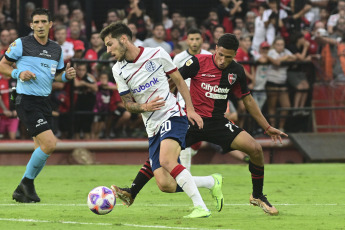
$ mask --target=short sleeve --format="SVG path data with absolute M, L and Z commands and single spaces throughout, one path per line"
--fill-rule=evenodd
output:
M 161 62 L 164 72 L 168 75 L 176 71 L 177 69 L 176 65 L 173 62 L 169 54 L 162 48 L 160 48 L 159 55 L 160 53 L 160 58 Z
M 22 56 L 23 50 L 22 42 L 20 38 L 18 38 L 12 43 L 11 43 L 9 47 L 5 53 L 5 57 L 8 61 L 15 62 Z
M 115 64 L 112 70 L 113 74 L 113 76 L 118 87 L 118 91 L 120 95 L 121 96 L 125 95 L 131 92 L 128 86 L 125 81 L 121 75 L 121 73 L 122 72 L 118 71 L 117 65 L 118 67 L 118 63 L 116 64 Z
M 199 61 L 197 57 L 193 56 L 188 60 L 186 62 L 179 70 L 183 78 L 186 79 L 191 78 L 197 75 L 198 71 L 200 70 L 200 66 Z

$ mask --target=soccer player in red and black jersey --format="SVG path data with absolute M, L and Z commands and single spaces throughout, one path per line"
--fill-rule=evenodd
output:
M 253 191 L 250 197 L 250 204 L 261 207 L 267 213 L 271 215 L 278 215 L 278 210 L 270 204 L 263 192 L 264 170 L 264 158 L 262 149 L 259 143 L 251 136 L 246 132 L 225 118 L 223 117 L 227 107 L 228 96 L 233 90 L 241 93 L 242 99 L 247 110 L 257 122 L 273 140 L 282 142 L 281 135 L 286 136 L 288 135 L 269 125 L 255 101 L 251 95 L 247 85 L 245 73 L 242 66 L 233 60 L 236 55 L 239 43 L 235 35 L 231 34 L 225 34 L 219 39 L 215 55 L 196 55 L 187 61 L 183 67 L 179 69 L 184 78 L 191 78 L 191 83 L 190 90 L 195 111 L 203 118 L 204 124 L 203 130 L 191 124 L 186 137 L 186 147 L 199 141 L 207 141 L 221 146 L 225 152 L 232 150 L 239 150 L 246 153 L 250 156 L 249 169 L 252 177 Z M 137 187 L 134 189 L 121 189 L 115 186 L 117 195 L 121 199 L 128 205 L 132 204 L 135 197 L 142 187 Z M 142 176 L 139 184 L 145 184 L 150 178 Z M 147 164 L 141 169 L 147 171 L 150 165 Z

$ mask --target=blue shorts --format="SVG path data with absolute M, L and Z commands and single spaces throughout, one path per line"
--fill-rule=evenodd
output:
M 185 138 L 188 128 L 188 120 L 186 116 L 182 116 L 184 117 L 172 117 L 167 120 L 163 122 L 158 133 L 154 136 L 149 138 L 149 154 L 150 164 L 152 168 L 152 172 L 153 171 L 161 167 L 159 158 L 160 150 L 160 143 L 165 139 L 172 139 L 176 141 L 180 144 L 182 150 L 183 149 L 185 148 Z M 178 161 L 179 163 L 179 158 Z

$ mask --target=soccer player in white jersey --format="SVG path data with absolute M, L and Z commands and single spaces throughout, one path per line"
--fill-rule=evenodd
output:
M 150 162 L 158 187 L 164 192 L 170 192 L 183 191 L 192 199 L 194 206 L 194 210 L 185 218 L 190 218 L 209 217 L 211 213 L 206 206 L 199 192 L 197 187 L 208 187 L 205 184 L 202 186 L 199 184 L 208 180 L 213 186 L 220 183 L 209 176 L 204 180 L 200 182 L 195 181 L 189 171 L 184 168 L 177 160 L 181 150 L 185 147 L 185 136 L 188 128 L 188 120 L 195 125 L 196 122 L 199 128 L 203 128 L 203 120 L 194 110 L 188 88 L 176 67 L 173 63 L 168 53 L 162 47 L 154 48 L 150 48 L 136 47 L 132 42 L 132 34 L 130 29 L 123 23 L 115 23 L 104 28 L 101 33 L 101 37 L 104 41 L 107 48 L 107 52 L 112 54 L 117 61 L 112 70 L 122 100 L 127 110 L 134 113 L 142 113 L 143 119 L 149 139 L 149 154 Z M 166 75 L 167 75 L 173 80 L 183 97 L 186 104 L 187 118 L 184 111 L 178 104 L 174 95 L 170 93 L 168 81 Z M 177 188 L 175 191 L 171 191 L 171 187 Z
M 187 37 L 186 42 L 188 46 L 188 49 L 178 54 L 174 57 L 173 62 L 177 67 L 177 68 L 181 68 L 186 62 L 188 60 L 193 56 L 197 54 L 212 54 L 208 51 L 200 48 L 203 43 L 202 35 L 200 30 L 195 28 L 191 28 L 187 33 Z M 189 147 L 181 151 L 180 156 L 181 164 L 185 167 L 190 171 L 191 167 L 191 158 L 196 154 L 198 150 L 194 150 L 193 148 Z M 176 97 L 179 104 L 183 109 L 185 107 L 185 103 L 181 94 L 178 92 Z M 191 79 L 190 78 L 185 80 L 185 81 L 187 85 L 189 89 L 190 87 L 190 83 Z

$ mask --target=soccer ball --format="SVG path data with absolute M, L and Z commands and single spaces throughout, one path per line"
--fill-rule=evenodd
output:
M 104 186 L 100 186 L 93 189 L 89 192 L 87 201 L 89 209 L 96 214 L 100 215 L 104 215 L 110 213 L 113 209 L 116 203 L 116 199 L 114 194 L 112 190 L 107 187 Z

